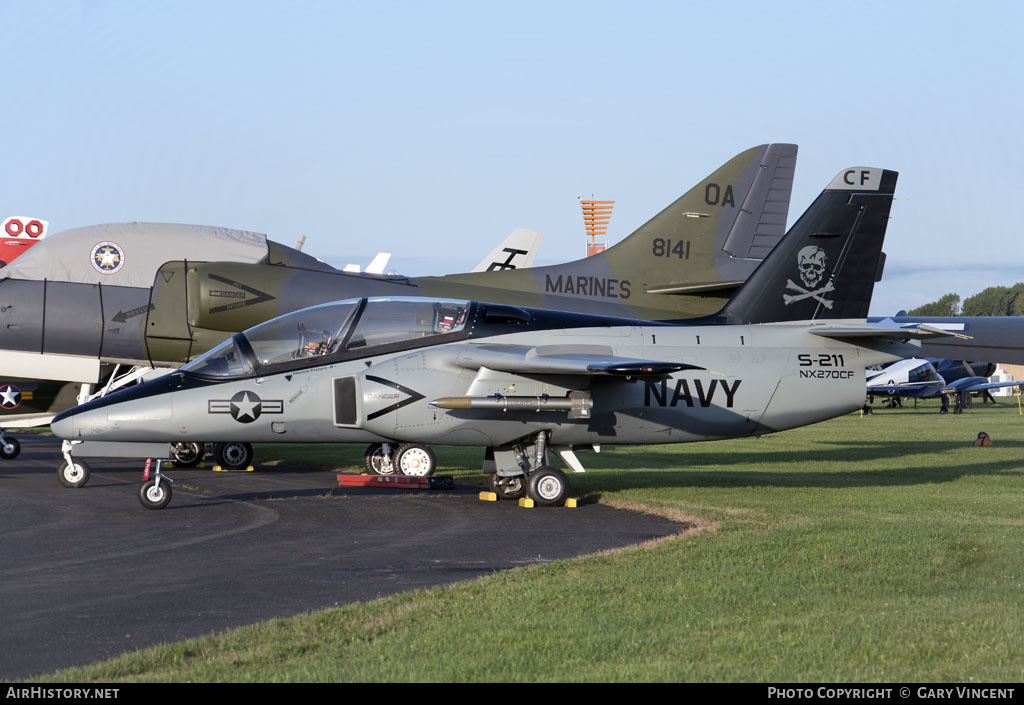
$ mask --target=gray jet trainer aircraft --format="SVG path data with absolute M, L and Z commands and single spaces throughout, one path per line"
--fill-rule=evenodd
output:
M 818 422 L 862 407 L 865 367 L 911 356 L 919 347 L 908 342 L 932 332 L 870 326 L 865 323 L 898 174 L 880 169 L 858 168 L 841 171 L 720 313 L 680 325 L 461 300 L 398 297 L 345 300 L 293 312 L 237 335 L 177 372 L 64 412 L 50 426 L 57 436 L 75 441 L 60 471 L 87 477 L 91 443 L 105 456 L 121 442 L 124 456 L 167 458 L 168 444 L 181 438 L 230 437 L 253 441 L 395 443 L 395 463 L 412 474 L 432 465 L 428 444 L 483 446 L 490 488 L 506 499 L 528 495 L 540 505 L 561 505 L 569 490 L 565 474 L 546 461 L 550 449 L 573 471 L 584 471 L 574 451 L 602 445 L 672 443 L 764 434 Z M 150 509 L 166 506 L 172 492 L 157 463 L 157 473 L 140 488 L 140 501 Z

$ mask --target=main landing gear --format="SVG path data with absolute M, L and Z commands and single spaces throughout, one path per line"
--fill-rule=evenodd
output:
M 564 471 L 546 463 L 549 436 L 549 432 L 543 431 L 538 433 L 532 448 L 517 445 L 503 448 L 489 448 L 485 457 L 484 466 L 490 491 L 495 493 L 501 500 L 518 500 L 527 495 L 538 506 L 562 506 L 568 497 L 569 483 Z M 582 472 L 582 467 L 569 448 L 563 448 L 558 453 L 574 470 Z
M 16 438 L 10 436 L 6 436 L 0 428 L 0 459 L 9 460 L 18 457 L 21 449 L 20 444 Z
M 251 444 L 240 442 L 228 442 L 226 443 L 214 443 L 210 451 L 214 457 L 215 463 L 225 469 L 232 470 L 245 469 L 253 463 L 254 452 Z M 207 451 L 206 444 L 191 442 L 180 442 L 172 444 L 172 459 L 177 467 L 187 468 L 196 467 L 201 461 Z
M 375 443 L 368 446 L 364 456 L 364 465 L 368 473 L 376 475 L 400 475 L 420 477 L 431 477 L 436 469 L 436 456 L 430 447 L 424 444 L 408 443 L 395 446 L 390 443 Z

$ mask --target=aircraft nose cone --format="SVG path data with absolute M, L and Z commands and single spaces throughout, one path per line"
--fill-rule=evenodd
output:
M 66 411 L 60 413 L 51 421 L 50 428 L 53 434 L 59 438 L 64 439 L 69 439 L 73 438 L 75 424 L 74 415 Z

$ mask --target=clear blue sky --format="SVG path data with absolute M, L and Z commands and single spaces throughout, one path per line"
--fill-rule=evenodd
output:
M 801 147 L 790 221 L 846 166 L 878 166 L 901 172 L 887 240 L 888 266 L 871 312 L 890 313 L 930 301 L 951 290 L 966 297 L 990 285 L 1024 281 L 1024 248 L 1020 236 L 1024 3 L 1018 2 L 341 2 L 5 0 L 0 4 L 0 81 L 6 106 L 0 113 L 6 155 L 0 214 L 46 217 L 55 231 L 96 223 L 135 220 L 212 224 L 259 231 L 287 244 L 306 233 L 307 251 L 333 263 L 366 262 L 380 249 L 395 252 L 391 265 L 409 275 L 461 271 L 471 267 L 514 227 L 534 227 L 547 233 L 539 264 L 581 257 L 584 238 L 577 193 L 617 200 L 609 234 L 614 243 L 734 154 L 763 142 L 795 142 Z

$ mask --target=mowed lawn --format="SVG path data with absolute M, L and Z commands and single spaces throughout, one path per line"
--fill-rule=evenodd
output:
M 761 438 L 667 446 L 610 448 L 580 456 L 589 473 L 572 477 L 575 493 L 587 499 L 669 513 L 689 523 L 681 536 L 648 546 L 506 572 L 460 584 L 257 625 L 206 638 L 150 649 L 91 667 L 64 672 L 42 680 L 399 681 L 665 681 L 988 682 L 1024 680 L 1024 419 L 1015 401 L 939 416 L 937 404 L 845 416 L 822 424 Z M 439 448 L 440 472 L 476 479 L 481 453 L 477 450 Z M 302 448 L 303 457 L 334 467 L 361 462 L 361 448 Z M 261 456 L 297 457 L 298 450 L 282 446 L 259 449 Z M 990 434 L 995 447 L 971 447 L 980 430 Z

